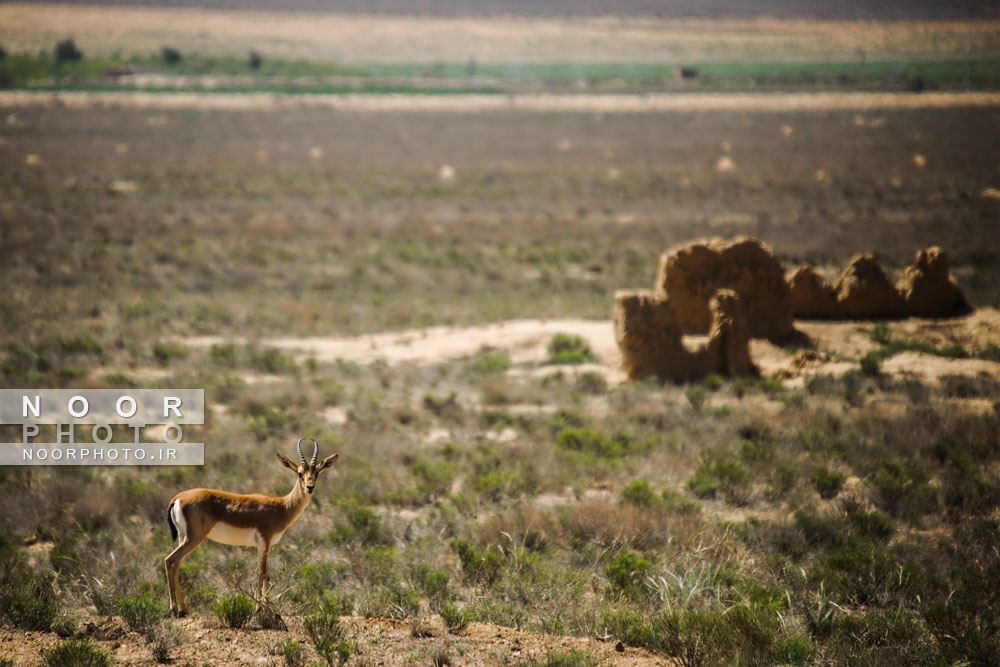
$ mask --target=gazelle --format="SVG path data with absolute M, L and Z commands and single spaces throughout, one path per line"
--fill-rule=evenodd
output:
M 283 534 L 296 520 L 310 502 L 319 473 L 334 463 L 340 454 L 334 453 L 317 465 L 318 445 L 313 439 L 314 449 L 311 461 L 307 463 L 301 448 L 302 437 L 297 443 L 299 458 L 298 466 L 278 451 L 276 455 L 283 465 L 296 472 L 299 478 L 287 496 L 272 496 L 260 494 L 238 494 L 202 488 L 183 491 L 172 498 L 168 507 L 168 521 L 173 539 L 180 538 L 178 546 L 164 559 L 171 612 L 182 617 L 186 612 L 178 577 L 181 561 L 206 539 L 235 546 L 256 546 L 258 550 L 257 589 L 260 603 L 265 599 L 268 581 L 267 562 L 270 547 L 279 541 Z

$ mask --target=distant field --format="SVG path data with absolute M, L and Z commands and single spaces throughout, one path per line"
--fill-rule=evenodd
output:
M 976 61 L 1000 56 L 1000 21 L 908 21 L 888 22 L 755 19 L 747 20 L 668 19 L 640 17 L 545 18 L 499 17 L 489 19 L 289 13 L 230 12 L 202 9 L 133 8 L 0 4 L 0 43 L 10 52 L 50 51 L 56 41 L 71 35 L 88 56 L 157 54 L 165 44 L 185 52 L 217 56 L 235 55 L 244 57 L 251 48 L 270 58 L 348 64 L 369 63 L 477 64 L 620 63 L 834 62 L 889 61 L 956 59 Z

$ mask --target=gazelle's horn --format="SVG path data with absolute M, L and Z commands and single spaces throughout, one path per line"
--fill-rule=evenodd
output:
M 314 445 L 314 450 L 311 461 L 311 465 L 314 466 L 316 465 L 318 458 L 318 444 L 315 439 L 311 439 Z
M 301 464 L 304 465 L 307 463 L 301 449 L 301 442 L 306 438 L 300 438 L 297 443 L 297 451 L 299 455 Z

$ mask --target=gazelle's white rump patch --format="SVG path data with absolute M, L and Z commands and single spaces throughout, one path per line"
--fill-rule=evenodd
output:
M 170 516 L 172 521 L 178 532 L 178 536 L 179 542 L 183 542 L 186 538 L 187 534 L 187 525 L 180 506 L 180 500 L 178 499 L 173 502 L 170 507 Z

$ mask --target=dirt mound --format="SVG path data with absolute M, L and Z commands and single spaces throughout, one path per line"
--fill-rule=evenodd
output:
M 918 252 L 913 266 L 907 268 L 898 286 L 898 290 L 904 301 L 907 314 L 922 317 L 944 317 L 968 313 L 970 306 L 950 273 L 947 258 L 943 250 L 936 245 Z
M 621 351 L 624 370 L 630 379 L 652 376 L 675 379 L 686 379 L 695 375 L 694 361 L 682 342 L 682 336 L 674 307 L 669 300 L 648 290 L 624 291 L 615 293 L 613 316 L 616 341 Z
M 840 316 L 836 293 L 831 285 L 811 267 L 807 265 L 800 265 L 788 279 L 790 288 L 793 313 L 796 318 L 817 319 L 834 319 Z
M 757 375 L 757 369 L 750 357 L 749 346 L 750 339 L 749 330 L 749 322 L 740 298 L 733 290 L 719 290 L 709 303 L 713 318 L 713 322 L 709 340 L 706 350 L 706 364 L 709 371 L 725 375 Z
M 683 381 L 699 378 L 711 373 L 726 375 L 757 374 L 749 354 L 749 323 L 740 298 L 734 290 L 719 290 L 710 298 L 709 307 L 713 318 L 709 342 L 693 351 L 685 347 L 676 312 L 670 300 L 661 294 L 648 291 L 619 291 L 615 296 L 614 313 L 615 337 L 621 351 L 624 369 L 631 380 L 653 375 L 666 380 Z
M 841 317 L 852 319 L 877 319 L 894 318 L 903 315 L 905 303 L 893 284 L 876 260 L 873 255 L 867 253 L 853 257 L 834 287 Z
M 795 335 L 791 294 L 782 266 L 769 247 L 758 240 L 743 236 L 731 240 L 713 239 L 692 242 L 672 249 L 661 256 L 654 289 L 668 298 L 673 305 L 682 333 L 703 334 L 708 332 L 714 319 L 708 303 L 718 289 L 730 289 L 740 296 L 749 319 L 750 337 L 778 340 Z

